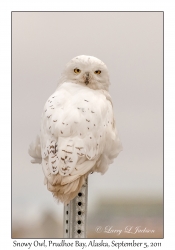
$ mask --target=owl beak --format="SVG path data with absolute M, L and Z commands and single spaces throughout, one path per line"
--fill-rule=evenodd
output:
M 89 72 L 86 72 L 84 76 L 85 78 L 85 83 L 86 85 L 89 84 L 89 80 L 90 76 L 89 77 Z

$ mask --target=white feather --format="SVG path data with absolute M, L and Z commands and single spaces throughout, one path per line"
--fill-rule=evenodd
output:
M 40 138 L 41 137 L 37 136 L 34 142 L 31 143 L 28 150 L 29 155 L 33 158 L 31 161 L 31 162 L 35 164 L 36 163 L 41 164 L 42 160 L 41 153 Z

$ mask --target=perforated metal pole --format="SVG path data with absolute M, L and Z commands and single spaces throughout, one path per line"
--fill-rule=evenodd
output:
M 63 230 L 64 230 L 63 234 L 64 238 L 86 238 L 86 230 L 87 212 L 88 184 L 88 177 L 85 183 L 82 187 L 78 194 L 69 204 L 65 205 L 64 206 L 64 213 Z

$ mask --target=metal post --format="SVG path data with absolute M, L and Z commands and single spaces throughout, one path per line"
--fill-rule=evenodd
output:
M 86 231 L 87 211 L 87 207 L 88 187 L 88 178 L 87 178 L 85 183 L 82 187 L 77 196 L 72 200 L 71 200 L 69 204 L 65 205 L 64 206 L 64 219 L 63 223 L 64 227 L 63 226 L 64 233 L 63 231 L 64 238 L 86 238 Z

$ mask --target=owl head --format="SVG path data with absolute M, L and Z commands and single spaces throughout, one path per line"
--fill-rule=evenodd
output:
M 65 69 L 62 74 L 60 81 L 60 83 L 67 82 L 72 82 L 86 86 L 92 89 L 101 89 L 108 90 L 109 84 L 110 84 L 109 79 L 108 70 L 106 66 L 102 61 L 97 58 L 92 56 L 81 55 L 74 58 L 66 65 Z

